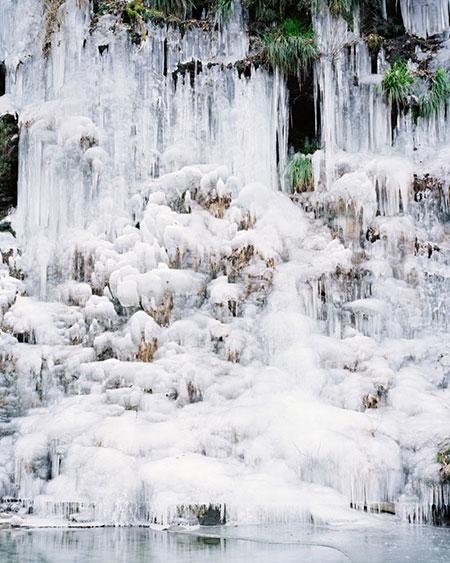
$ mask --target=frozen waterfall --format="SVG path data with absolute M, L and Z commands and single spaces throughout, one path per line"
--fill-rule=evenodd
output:
M 374 58 L 360 29 L 358 10 L 352 24 L 323 7 L 312 15 L 319 53 L 314 63 L 314 95 L 321 148 L 313 154 L 314 190 L 291 195 L 286 187 L 290 120 L 288 84 L 282 73 L 254 59 L 247 27 L 247 10 L 236 0 L 231 18 L 222 24 L 177 26 L 147 22 L 143 41 L 136 45 L 114 14 L 94 15 L 90 0 L 62 0 L 50 20 L 48 3 L 36 0 L 0 0 L 0 60 L 6 68 L 5 93 L 0 98 L 0 114 L 17 114 L 20 127 L 18 204 L 10 219 L 16 236 L 0 231 L 0 508 L 20 525 L 146 525 L 304 522 L 377 526 L 380 511 L 412 523 L 443 523 L 449 515 L 450 487 L 437 453 L 450 446 L 450 347 L 448 309 L 450 301 L 449 191 L 450 181 L 450 106 L 428 119 L 398 112 L 382 94 L 381 81 L 390 64 L 383 45 Z M 431 56 L 450 71 L 449 1 L 400 0 L 404 32 L 422 38 L 441 34 Z

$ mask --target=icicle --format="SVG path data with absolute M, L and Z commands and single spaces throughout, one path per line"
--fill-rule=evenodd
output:
M 449 12 L 450 8 L 448 0 L 400 0 L 400 4 L 404 25 L 407 32 L 414 35 L 425 38 L 445 31 L 449 26 Z

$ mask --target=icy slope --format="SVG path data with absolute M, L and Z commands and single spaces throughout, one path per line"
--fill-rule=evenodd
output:
M 413 521 L 440 519 L 450 494 L 435 455 L 449 438 L 450 416 L 447 380 L 450 361 L 446 309 L 449 297 L 447 128 L 445 118 L 417 125 L 418 148 L 408 141 L 408 120 L 398 124 L 396 142 L 391 147 L 390 111 L 379 91 L 365 44 L 348 32 L 345 23 L 322 13 L 315 22 L 322 53 L 316 67 L 324 148 L 314 156 L 316 191 L 291 197 L 282 191 L 286 152 L 287 106 L 284 80 L 261 68 L 242 75 L 232 62 L 246 57 L 247 41 L 238 7 L 233 22 L 220 34 L 194 28 L 181 37 L 177 31 L 154 27 L 139 49 L 128 41 L 125 28 L 112 31 L 109 15 L 101 18 L 91 33 L 89 2 L 63 2 L 47 59 L 42 53 L 45 12 L 39 2 L 21 1 L 1 4 L 0 59 L 7 61 L 7 103 L 18 111 L 21 127 L 19 202 L 14 222 L 18 238 L 2 237 L 1 306 L 1 409 L 0 473 L 2 492 L 29 522 L 171 523 L 199 521 L 209 509 L 217 521 L 268 522 L 295 520 L 336 523 L 378 520 L 350 508 L 390 511 Z M 440 179 L 436 189 L 419 182 L 426 171 Z

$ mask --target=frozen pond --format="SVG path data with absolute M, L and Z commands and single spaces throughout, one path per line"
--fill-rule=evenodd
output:
M 234 563 L 254 561 L 261 563 L 352 561 L 360 563 L 367 562 L 446 562 L 450 560 L 450 533 L 448 529 L 395 525 L 378 529 L 337 530 L 325 528 L 250 526 L 203 529 L 189 532 L 158 532 L 143 528 L 52 529 L 0 530 L 0 562 L 5 563 L 61 563 L 78 563 L 191 562 L 196 563 L 213 561 Z

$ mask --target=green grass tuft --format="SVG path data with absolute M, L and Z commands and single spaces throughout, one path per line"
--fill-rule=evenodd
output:
M 450 76 L 448 72 L 442 68 L 437 70 L 431 80 L 430 90 L 427 95 L 423 96 L 419 99 L 419 115 L 427 119 L 437 115 L 442 108 L 445 108 L 450 96 Z
M 288 176 L 292 192 L 297 193 L 310 191 L 314 191 L 314 184 L 312 163 L 309 157 L 299 153 L 296 153 L 290 160 L 288 164 Z
M 450 73 L 444 69 L 440 68 L 432 76 L 428 78 L 428 91 L 424 94 L 418 95 L 417 93 L 421 88 L 421 83 L 425 80 L 421 75 L 415 74 L 408 68 L 405 62 L 396 62 L 392 66 L 385 74 L 382 83 L 382 87 L 383 93 L 388 100 L 396 104 L 400 110 L 405 110 L 411 108 L 414 121 L 416 122 L 419 117 L 429 119 L 439 114 L 441 110 L 446 108 L 447 103 L 450 98 Z
M 283 72 L 288 75 L 297 75 L 301 69 L 308 66 L 317 56 L 317 48 L 314 33 L 312 29 L 304 29 L 297 20 L 290 19 L 286 19 L 273 31 L 263 36 L 264 46 L 264 55 L 273 67 L 278 67 Z
M 404 107 L 408 105 L 410 97 L 412 93 L 412 87 L 415 81 L 415 78 L 413 74 L 408 68 L 405 62 L 399 61 L 394 63 L 388 71 L 384 75 L 382 83 L 382 90 L 385 97 L 390 101 L 396 104 L 400 107 Z

